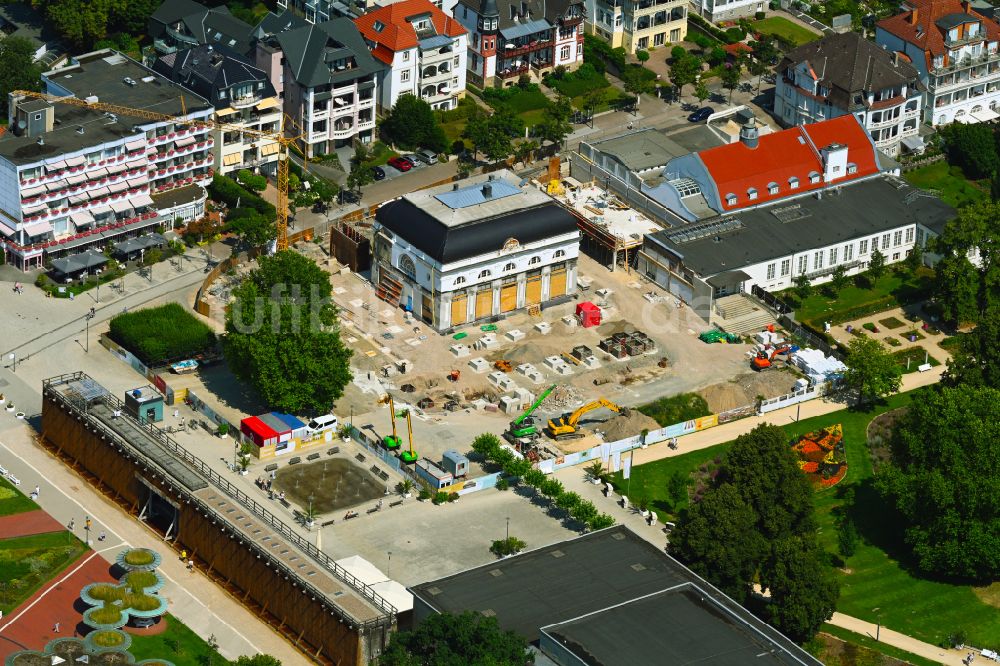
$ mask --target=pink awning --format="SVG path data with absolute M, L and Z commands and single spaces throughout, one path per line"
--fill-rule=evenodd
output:
M 136 208 L 146 206 L 152 206 L 154 203 L 153 199 L 147 194 L 142 194 L 132 199 L 132 203 Z
M 127 142 L 125 145 L 126 149 L 131 152 L 144 148 L 146 145 L 146 141 L 141 139 L 133 141 Z
M 71 214 L 70 217 L 71 221 L 78 227 L 89 225 L 94 223 L 94 218 L 90 211 L 79 211 Z
M 37 204 L 33 205 L 27 206 L 22 209 L 23 214 L 27 216 L 33 215 L 40 212 L 48 210 L 48 206 L 44 204 Z
M 46 171 L 50 173 L 61 170 L 66 168 L 69 160 L 59 160 L 54 162 L 45 164 Z
M 68 158 L 64 161 L 66 165 L 72 167 L 81 165 L 85 163 L 86 159 L 83 155 Z
M 107 196 L 111 193 L 107 187 L 99 187 L 91 190 L 87 193 L 90 199 L 94 199 Z
M 109 191 L 113 194 L 122 192 L 128 189 L 127 181 L 123 179 L 117 182 L 111 183 L 108 187 Z
M 132 209 L 132 205 L 129 201 L 125 200 L 118 200 L 110 202 L 110 205 L 112 210 L 117 213 L 123 213 L 128 211 Z
M 129 188 L 135 188 L 143 186 L 148 184 L 148 178 L 144 175 L 127 180 Z
M 25 233 L 29 236 L 36 236 L 51 232 L 52 230 L 51 224 L 47 222 L 38 222 L 38 223 L 27 225 L 24 228 Z
M 69 197 L 69 203 L 73 205 L 83 203 L 89 201 L 90 197 L 89 193 L 80 193 L 78 194 L 71 194 Z
M 88 179 L 88 176 L 83 173 L 76 173 L 68 175 L 66 179 L 69 184 L 73 185 L 77 185 L 84 182 Z
M 175 147 L 184 147 L 195 143 L 196 138 L 192 136 L 187 136 L 179 138 L 175 142 Z
M 25 188 L 21 189 L 21 197 L 28 198 L 36 196 L 46 191 L 45 185 L 39 185 Z
M 128 169 L 130 170 L 145 166 L 146 166 L 146 160 L 140 159 L 128 161 L 125 164 Z
M 101 167 L 96 169 L 90 170 L 86 172 L 88 179 L 94 179 L 99 178 L 107 176 L 108 172 L 106 168 Z
M 114 175 L 125 171 L 129 168 L 125 164 L 120 163 L 107 166 L 107 171 L 109 175 Z

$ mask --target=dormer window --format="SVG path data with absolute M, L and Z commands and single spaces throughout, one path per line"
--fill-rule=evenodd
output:
M 793 176 L 789 178 L 789 188 L 792 189 L 797 189 L 799 186 L 799 180 L 798 178 Z
M 847 173 L 850 174 L 856 174 L 857 172 L 857 165 L 854 163 L 848 163 L 847 168 Z
M 373 29 L 376 33 L 380 33 L 385 29 L 385 25 L 380 21 L 375 21 L 373 27 Z
M 772 182 L 768 184 L 768 194 L 775 195 L 779 193 L 779 187 L 776 182 Z
M 512 262 L 508 262 L 504 267 L 503 271 L 507 272 L 516 270 L 516 264 Z
M 809 175 L 809 180 L 811 184 L 819 183 L 820 179 L 820 175 L 817 171 L 812 171 Z
M 748 188 L 747 192 L 749 200 L 756 200 L 758 197 L 758 192 L 756 188 Z
M 729 206 L 733 206 L 737 204 L 738 199 L 736 195 L 732 193 L 726 194 L 726 204 Z
M 455 286 L 456 285 L 460 285 L 465 283 L 466 282 L 466 278 L 462 276 L 458 276 L 454 281 Z
M 487 269 L 488 270 L 482 270 L 479 274 L 478 278 L 480 279 L 484 279 L 489 277 L 492 275 L 491 271 Z

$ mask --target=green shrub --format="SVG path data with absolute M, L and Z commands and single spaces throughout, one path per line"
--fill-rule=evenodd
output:
M 655 419 L 659 425 L 664 427 L 674 424 L 702 417 L 711 413 L 707 403 L 703 397 L 694 393 L 684 393 L 659 399 L 652 403 L 638 407 L 640 412 Z
M 728 43 L 733 44 L 741 41 L 746 38 L 746 33 L 741 28 L 735 27 L 730 27 L 725 32 L 725 37 Z
M 688 34 L 687 39 L 703 49 L 711 48 L 715 42 L 703 33 L 693 31 Z
M 497 490 L 504 491 L 509 490 L 509 483 L 506 479 L 501 477 L 502 478 L 498 479 L 495 486 Z
M 246 188 L 256 192 L 261 192 L 265 190 L 267 185 L 267 179 L 263 176 L 257 175 L 247 169 L 242 169 L 237 172 L 237 182 Z
M 872 322 L 867 322 L 862 325 L 862 327 L 866 330 L 867 330 L 871 332 L 875 332 L 876 331 L 876 327 L 874 323 Z
M 173 359 L 192 357 L 213 347 L 216 343 L 216 336 L 210 328 L 177 303 L 170 303 L 159 307 L 143 309 L 117 315 L 111 320 L 109 334 L 110 338 L 130 351 L 147 365 L 153 365 Z
M 565 74 L 561 79 L 553 76 L 547 77 L 545 84 L 568 97 L 577 97 L 593 90 L 607 88 L 610 84 L 606 77 L 594 67 L 592 63 L 584 62 L 576 71 Z
M 106 605 L 96 609 L 90 613 L 89 618 L 95 623 L 101 625 L 116 625 L 121 619 L 121 611 L 116 607 L 112 605 Z
M 449 494 L 444 491 L 439 491 L 434 494 L 432 502 L 437 505 L 445 503 L 449 501 Z
M 145 549 L 132 549 L 127 552 L 124 557 L 124 561 L 129 564 L 135 566 L 146 566 L 153 563 L 155 560 L 155 556 L 152 552 Z
M 89 637 L 94 644 L 101 647 L 116 647 L 123 644 L 125 641 L 125 637 L 120 631 L 98 631 Z
M 238 206 L 252 208 L 267 217 L 269 221 L 277 220 L 277 213 L 274 206 L 249 190 L 243 187 L 235 181 L 222 175 L 216 174 L 208 188 L 209 194 L 213 200 L 224 203 L 232 209 Z
M 125 577 L 125 581 L 132 591 L 137 592 L 149 587 L 156 585 L 159 579 L 156 574 L 150 571 L 131 571 Z

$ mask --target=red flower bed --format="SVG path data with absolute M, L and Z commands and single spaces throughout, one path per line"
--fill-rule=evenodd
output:
M 799 459 L 799 465 L 816 491 L 834 486 L 846 476 L 847 468 L 846 455 L 843 440 L 842 426 L 837 424 L 816 432 L 805 434 L 791 444 Z

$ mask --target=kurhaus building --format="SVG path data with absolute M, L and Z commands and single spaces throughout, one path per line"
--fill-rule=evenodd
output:
M 405 308 L 437 330 L 443 331 L 531 306 L 544 307 L 567 299 L 576 291 L 579 236 L 576 218 L 544 193 L 530 186 L 521 187 L 515 175 L 505 170 L 460 185 L 454 184 L 411 193 L 380 208 L 374 226 L 374 262 L 372 278 L 381 299 Z

